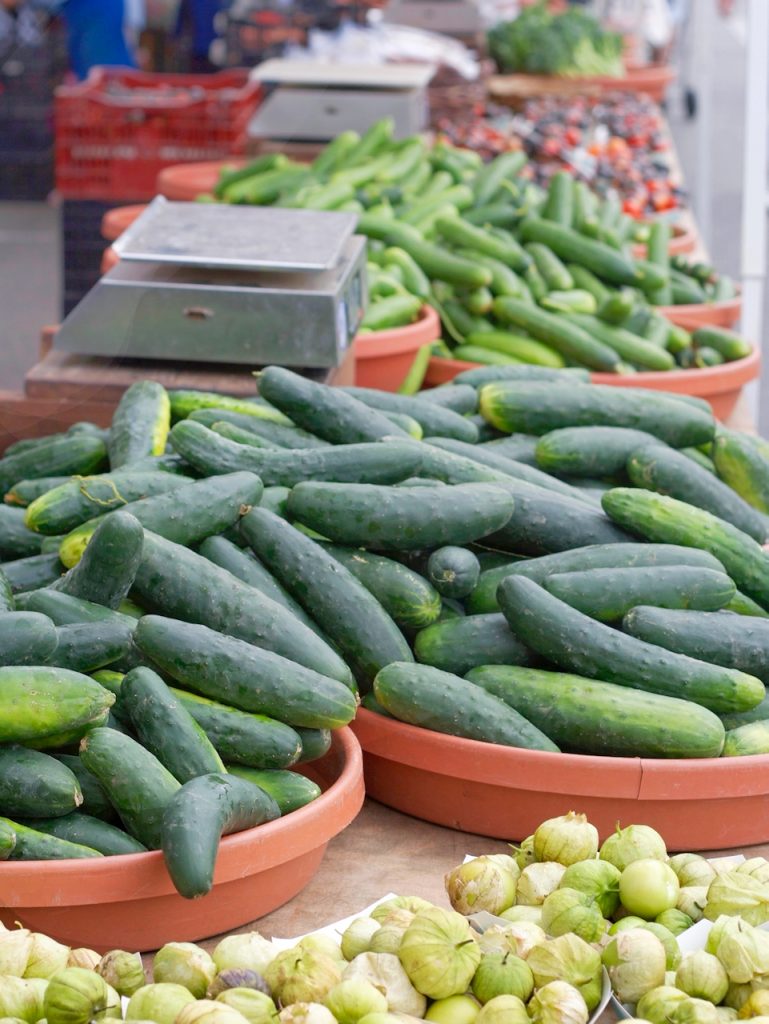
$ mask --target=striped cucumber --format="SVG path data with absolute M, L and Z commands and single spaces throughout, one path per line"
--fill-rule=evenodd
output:
M 414 641 L 414 649 L 417 661 L 457 675 L 464 675 L 471 669 L 480 665 L 531 664 L 533 655 L 512 632 L 503 614 L 470 615 L 439 622 L 419 632 Z
M 501 609 L 515 634 L 527 645 L 553 664 L 570 672 L 668 696 L 684 698 L 716 712 L 748 710 L 760 702 L 764 694 L 763 684 L 755 677 L 738 671 L 709 664 L 653 646 L 587 617 L 553 596 L 533 581 L 521 576 L 509 576 L 499 585 L 498 596 Z
M 111 468 L 115 470 L 136 460 L 149 456 L 158 456 L 164 453 L 170 425 L 170 403 L 168 394 L 162 384 L 149 380 L 142 380 L 131 384 L 123 394 L 113 415 L 109 433 L 108 450 Z
M 541 437 L 536 447 L 536 463 L 545 472 L 592 478 L 608 477 L 624 474 L 627 460 L 636 449 L 653 444 L 661 445 L 654 436 L 646 432 L 624 427 L 587 426 L 583 427 L 567 427 L 554 430 Z
M 285 425 L 291 425 L 291 421 L 278 410 L 269 404 L 258 399 L 237 398 L 217 393 L 192 390 L 175 390 L 169 392 L 172 418 L 174 422 L 187 417 L 197 410 L 211 408 L 222 409 Z
M 569 751 L 605 756 L 677 758 L 718 757 L 724 744 L 724 729 L 716 715 L 698 705 L 674 697 L 636 691 L 623 686 L 569 674 L 515 666 L 488 665 L 471 670 L 466 678 L 486 692 L 497 697 L 541 728 L 546 729 L 553 740 Z

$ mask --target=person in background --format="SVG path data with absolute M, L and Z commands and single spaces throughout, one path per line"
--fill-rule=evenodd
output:
M 190 70 L 195 73 L 220 70 L 210 62 L 209 55 L 211 45 L 217 37 L 215 26 L 216 14 L 225 7 L 223 0 L 182 0 L 180 7 L 176 34 L 187 36 L 190 40 L 191 47 L 190 60 Z

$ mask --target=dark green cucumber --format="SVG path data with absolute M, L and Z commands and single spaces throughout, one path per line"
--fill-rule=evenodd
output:
M 536 463 L 535 451 L 539 440 L 538 436 L 519 433 L 513 433 L 508 436 L 500 437 L 484 443 L 478 446 L 481 451 L 489 451 L 500 455 L 509 460 L 535 467 Z
M 297 484 L 288 499 L 288 510 L 292 517 L 332 540 L 343 544 L 393 550 L 412 550 L 451 544 L 461 545 L 485 536 L 504 526 L 512 513 L 513 499 L 498 485 L 477 484 L 459 485 L 449 488 L 411 488 L 397 489 L 361 484 L 308 483 Z
M 484 570 L 481 574 L 478 585 L 466 601 L 468 611 L 475 614 L 498 611 L 497 589 L 501 581 L 508 575 L 521 575 L 541 584 L 551 574 L 602 568 L 626 568 L 646 566 L 687 565 L 697 566 L 723 572 L 725 568 L 715 557 L 704 551 L 673 544 L 622 543 L 618 544 L 590 545 L 530 559 L 512 562 Z
M 636 449 L 653 444 L 660 445 L 656 437 L 646 432 L 624 427 L 587 426 L 562 428 L 550 432 L 541 437 L 536 447 L 536 464 L 546 472 L 571 475 L 577 477 L 609 477 L 624 473 L 627 460 Z
M 449 545 L 436 550 L 430 555 L 427 565 L 427 574 L 430 581 L 441 596 L 458 599 L 465 597 L 476 587 L 480 573 L 480 566 L 477 558 L 469 549 Z
M 301 753 L 296 762 L 297 765 L 311 762 L 324 756 L 330 749 L 332 741 L 331 730 L 298 728 L 295 732 L 299 735 L 301 744 Z
M 257 448 L 230 440 L 197 423 L 186 421 L 175 426 L 171 433 L 171 442 L 182 455 L 202 472 L 211 475 L 242 470 L 258 474 L 266 486 L 292 486 L 303 480 L 332 480 L 336 481 L 394 483 L 412 475 L 419 466 L 412 452 L 397 444 L 342 444 L 322 449 L 288 450 L 282 451 Z M 406 434 L 388 420 L 391 434 Z
M 375 697 L 384 709 L 400 721 L 433 731 L 494 744 L 555 752 L 559 749 L 547 736 L 499 699 L 483 694 L 461 677 L 424 665 L 395 663 L 381 670 L 374 682 Z
M 4 572 L 0 568 L 0 614 L 16 610 L 16 603 L 10 582 Z
M 652 392 L 645 394 L 629 393 L 623 388 L 595 385 L 589 388 L 575 387 L 555 387 L 550 384 L 535 382 L 517 383 L 503 382 L 484 386 L 480 393 L 480 407 L 482 415 L 499 430 L 542 435 L 561 427 L 594 426 L 629 427 L 647 432 L 675 447 L 695 446 L 710 442 L 715 434 L 715 421 L 712 415 L 680 401 Z
M 64 567 L 56 553 L 37 555 L 0 564 L 0 568 L 7 580 L 14 594 L 25 592 L 50 585 L 59 579 L 64 571 Z
M 186 486 L 168 494 L 157 495 L 129 505 L 122 510 L 123 514 L 130 513 L 146 529 L 176 543 L 191 546 L 234 525 L 246 509 L 260 500 L 263 489 L 261 480 L 250 472 L 238 472 L 192 482 Z M 94 530 L 105 518 L 88 521 L 70 533 L 62 542 L 59 553 L 65 565 L 75 565 L 89 541 Z
M 601 372 L 617 372 L 620 358 L 614 350 L 562 316 L 539 308 L 515 297 L 501 296 L 494 301 L 494 315 L 503 322 L 522 329 L 536 339 L 547 344 L 561 354 L 566 359 Z
M 179 782 L 184 783 L 195 777 L 214 771 L 224 771 L 223 762 L 207 735 L 190 713 L 159 676 L 149 668 L 141 667 L 131 670 L 123 679 L 120 690 L 121 707 L 126 709 L 134 732 L 144 747 L 156 756 Z
M 321 635 L 319 627 L 314 621 L 262 564 L 250 550 L 244 550 L 222 536 L 214 536 L 206 539 L 198 548 L 200 554 L 287 609 L 306 626 Z
M 204 425 L 226 439 L 253 447 L 278 451 L 284 450 L 279 446 L 245 429 L 225 421 L 216 421 L 213 423 Z M 193 422 L 201 422 L 199 419 Z
M 530 365 L 502 366 L 481 367 L 463 371 L 454 378 L 454 384 L 466 384 L 478 389 L 489 383 L 501 381 L 543 381 L 578 383 L 588 383 L 590 378 L 589 370 L 577 367 L 561 369 Z
M 123 470 L 115 473 L 107 473 L 97 476 L 76 477 L 46 492 L 31 503 L 26 510 L 26 523 L 32 530 L 48 535 L 57 535 L 68 532 L 93 517 L 141 499 L 176 490 L 189 482 L 185 477 L 166 472 L 138 471 Z
M 243 779 L 220 773 L 209 773 L 187 782 L 170 800 L 162 819 L 162 848 L 167 869 L 179 893 L 186 898 L 198 898 L 209 892 L 213 885 L 213 875 L 221 836 L 249 829 L 280 816 L 280 810 L 275 800 L 262 789 Z
M 623 629 L 632 636 L 672 651 L 725 667 L 736 669 L 758 677 L 765 683 L 769 683 L 769 621 L 754 617 L 710 613 L 702 611 L 664 611 L 657 607 L 637 606 L 628 611 L 623 620 Z
M 110 428 L 108 446 L 110 466 L 114 470 L 148 456 L 158 456 L 164 453 L 170 425 L 170 403 L 168 394 L 162 385 L 152 380 L 141 380 L 131 384 L 123 394 L 113 415 Z
M 386 436 L 405 434 L 387 418 L 338 388 L 329 387 L 309 380 L 284 368 L 271 366 L 259 374 L 258 383 L 260 394 L 286 415 L 298 426 L 334 444 L 348 445 L 357 442 L 377 441 Z
M 276 801 L 282 815 L 290 813 L 318 798 L 322 791 L 316 783 L 298 772 L 250 768 L 238 765 L 228 765 L 227 772 L 242 778 L 263 790 Z
M 47 588 L 41 589 L 25 594 L 23 598 L 24 610 L 38 612 L 49 617 L 56 626 L 67 626 L 77 624 L 94 624 L 107 622 L 111 624 L 119 624 L 128 629 L 135 627 L 135 617 L 71 595 Z
M 411 652 L 398 627 L 369 590 L 331 554 L 280 518 L 263 509 L 254 509 L 243 520 L 241 526 L 243 535 L 258 557 L 315 619 L 348 660 L 360 684 L 366 687 L 380 668 L 394 660 L 410 660 Z M 398 493 L 413 494 L 423 489 L 405 489 Z
M 418 397 L 422 401 L 449 409 L 462 416 L 472 415 L 478 411 L 478 399 L 477 390 L 470 385 L 452 383 L 451 385 L 436 387 L 420 392 Z
M 721 479 L 746 502 L 763 513 L 769 513 L 769 453 L 749 436 L 731 431 L 720 430 L 713 444 L 712 455 L 716 470 Z
M 769 754 L 769 722 L 760 720 L 728 730 L 726 734 L 722 756 L 727 757 Z
M 83 796 L 77 778 L 65 765 L 49 755 L 19 746 L 0 746 L 0 812 L 15 817 L 57 817 L 75 811 L 83 802 Z
M 511 631 L 503 615 L 497 613 L 485 615 L 470 615 L 442 621 L 430 626 L 418 633 L 414 641 L 414 649 L 417 661 L 459 675 L 464 675 L 470 669 L 480 665 L 495 664 L 510 664 L 529 665 L 532 660 L 532 654 Z
M 294 426 L 290 426 L 228 410 L 215 408 L 198 410 L 189 417 L 190 421 L 198 422 L 209 428 L 220 422 L 226 422 L 248 431 L 268 444 L 279 448 L 302 449 L 324 448 L 329 446 L 329 443 L 304 430 Z
M 676 368 L 675 359 L 666 349 L 621 327 L 606 323 L 597 317 L 583 313 L 568 313 L 567 317 L 569 321 L 582 329 L 617 353 L 623 361 L 648 371 L 666 371 Z
M 268 715 L 289 724 L 313 728 L 337 728 L 348 723 L 354 715 L 357 698 L 346 685 L 271 652 L 217 632 L 207 627 L 152 615 L 143 617 L 137 627 L 136 644 L 152 661 L 186 688 L 246 711 Z
M 56 476 L 30 480 L 19 480 L 6 494 L 4 499 L 6 503 L 16 506 L 27 507 L 36 499 L 57 487 L 69 482 L 71 478 L 67 476 Z
M 0 505 L 0 558 L 4 560 L 10 560 L 32 556 L 40 553 L 42 538 L 25 525 L 25 510 L 8 504 Z
M 441 595 L 424 577 L 407 566 L 388 558 L 359 549 L 330 545 L 325 548 L 331 555 L 350 571 L 377 600 L 400 628 L 409 630 L 420 629 L 436 621 L 441 609 Z
M 109 822 L 115 821 L 116 813 L 104 789 L 94 775 L 87 770 L 77 754 L 69 754 L 55 753 L 54 757 L 70 770 L 77 780 L 82 794 L 82 803 L 79 808 L 79 812 Z
M 127 511 L 112 512 L 100 522 L 79 562 L 62 577 L 50 585 L 53 589 L 115 609 L 126 596 L 132 585 L 142 558 L 144 531 L 137 519 Z
M 353 682 L 350 670 L 343 660 L 324 640 L 298 620 L 290 611 L 200 555 L 147 532 L 142 561 L 134 582 L 134 594 L 147 609 L 185 621 L 196 622 L 266 649 L 348 685 Z
M 44 615 L 34 612 L 19 611 L 0 615 L 0 665 L 10 666 L 15 665 L 41 665 L 46 663 L 56 649 L 58 639 L 56 629 L 50 619 Z
M 587 754 L 624 757 L 693 758 L 719 756 L 724 742 L 724 729 L 716 715 L 692 702 L 673 697 L 636 691 L 627 687 L 569 674 L 512 666 L 490 665 L 471 670 L 467 676 L 469 681 L 502 700 L 540 728 L 548 729 L 548 735 L 564 749 Z
M 650 605 L 666 609 L 690 609 L 707 612 L 717 611 L 728 603 L 735 594 L 734 584 L 724 573 L 705 568 L 686 566 L 627 568 L 600 568 L 549 575 L 542 584 L 548 592 L 584 614 L 603 622 L 615 622 L 637 605 Z
M 132 836 L 149 849 L 159 849 L 161 841 L 161 825 L 164 811 L 174 795 L 181 787 L 179 783 L 154 755 L 129 736 L 109 728 L 95 728 L 81 741 L 80 756 L 83 764 L 97 779 L 107 793 L 126 829 Z
M 474 444 L 478 438 L 477 428 L 462 415 L 444 406 L 427 401 L 418 396 L 409 396 L 367 388 L 347 387 L 343 390 L 371 408 L 389 412 L 403 413 L 415 419 L 422 427 L 425 435 L 451 437 Z
M 223 409 L 290 426 L 290 421 L 277 409 L 258 399 L 238 398 L 212 392 L 193 390 L 174 390 L 169 392 L 172 420 L 176 421 L 187 417 L 197 410 L 209 408 Z
M 558 667 L 577 674 L 638 689 L 689 700 L 716 712 L 747 710 L 759 703 L 764 694 L 764 686 L 756 677 L 670 652 L 639 640 L 594 620 L 560 601 L 534 582 L 522 576 L 509 576 L 499 584 L 498 597 L 501 609 L 515 634 L 529 647 Z
M 80 622 L 56 628 L 58 643 L 56 649 L 45 660 L 46 664 L 86 673 L 93 672 L 126 656 L 131 648 L 132 635 L 137 622 L 126 616 L 127 622 L 116 620 L 106 620 L 99 622 Z
M 86 434 L 65 435 L 27 450 L 0 458 L 0 491 L 3 495 L 19 481 L 45 477 L 92 473 L 99 470 L 107 460 L 107 449 L 103 440 L 98 436 Z
M 752 722 L 769 720 L 769 694 L 768 692 L 763 701 L 751 710 L 744 712 L 737 712 L 719 716 L 726 730 L 734 729 Z
M 602 501 L 604 509 L 613 520 L 630 531 L 655 542 L 684 545 L 708 551 L 720 561 L 739 589 L 765 608 L 769 609 L 769 554 L 753 539 L 735 527 L 710 513 L 679 500 L 652 492 L 637 489 L 615 488 L 604 495 Z
M 520 234 L 523 241 L 543 243 L 562 260 L 579 264 L 593 273 L 603 280 L 619 285 L 637 285 L 640 281 L 640 276 L 632 262 L 627 259 L 617 250 L 608 245 L 590 238 L 566 226 L 537 218 L 529 218 L 523 221 Z
M 282 487 L 269 487 L 265 489 L 259 505 L 286 519 L 286 505 L 290 492 L 290 488 Z
M 705 510 L 734 526 L 761 544 L 769 537 L 769 519 L 742 499 L 735 491 L 685 455 L 674 450 L 657 445 L 652 447 L 644 446 L 632 452 L 627 462 L 627 472 L 633 486 L 673 497 Z
M 98 818 L 79 812 L 68 814 L 62 817 L 25 819 L 23 823 L 36 831 L 95 850 L 104 856 L 112 856 L 146 852 L 146 847 L 121 829 Z
M 14 820 L 0 817 L 0 824 L 9 827 L 16 834 L 16 842 L 7 859 L 14 860 L 35 860 L 72 859 L 98 857 L 103 856 L 97 850 L 38 831 Z

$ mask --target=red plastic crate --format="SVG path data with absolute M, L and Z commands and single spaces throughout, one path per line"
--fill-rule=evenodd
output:
M 55 144 L 56 188 L 64 198 L 115 200 L 153 198 L 158 173 L 169 165 L 223 158 L 245 152 L 248 123 L 261 100 L 264 88 L 257 82 L 249 82 L 246 68 L 200 75 L 149 73 L 116 68 L 95 68 L 84 83 L 58 88 L 55 94 Z

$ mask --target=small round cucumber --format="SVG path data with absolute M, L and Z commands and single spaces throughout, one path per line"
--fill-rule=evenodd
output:
M 455 546 L 445 546 L 436 550 L 430 555 L 427 566 L 429 580 L 443 597 L 460 599 L 468 595 L 477 585 L 480 573 L 480 565 L 475 555 L 466 548 Z

